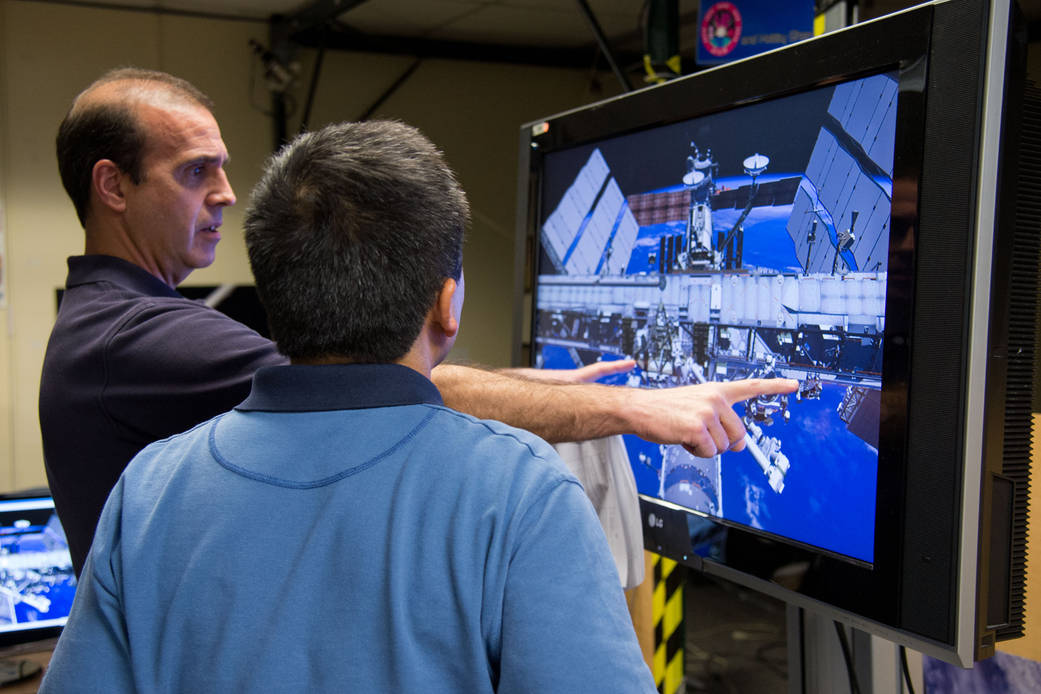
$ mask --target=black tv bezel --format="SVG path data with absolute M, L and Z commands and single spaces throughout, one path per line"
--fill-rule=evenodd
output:
M 993 453 L 994 425 L 984 431 L 970 396 L 978 389 L 979 356 L 980 301 L 1001 304 L 1001 295 L 978 285 L 977 226 L 991 7 L 986 3 L 958 0 L 925 5 L 755 57 L 527 124 L 521 128 L 518 236 L 535 239 L 534 257 L 538 259 L 539 173 L 544 154 L 894 69 L 900 71 L 886 321 L 874 564 L 869 567 L 718 523 L 763 554 L 779 553 L 785 562 L 809 563 L 802 587 L 779 586 L 753 564 L 730 558 L 726 564 L 694 556 L 681 539 L 693 514 L 658 499 L 641 497 L 642 506 L 656 509 L 656 520 L 683 527 L 644 528 L 648 547 L 709 573 L 729 578 L 802 605 L 837 611 L 852 623 L 924 651 L 965 664 L 978 652 L 966 643 L 966 594 L 976 594 L 975 548 L 964 546 L 970 527 L 987 501 L 975 496 L 980 474 L 974 440 Z M 984 345 L 994 339 L 986 327 L 988 305 L 983 316 Z M 534 297 L 528 309 L 533 315 L 538 288 L 533 280 Z M 534 319 L 528 339 L 535 353 Z

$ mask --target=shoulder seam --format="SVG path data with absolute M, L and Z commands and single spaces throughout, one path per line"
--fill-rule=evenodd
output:
M 111 345 L 116 338 L 130 322 L 146 309 L 151 307 L 156 303 L 150 299 L 134 306 L 113 328 L 105 338 L 102 360 L 103 375 L 102 384 L 97 397 L 98 406 L 113 430 L 113 434 L 118 436 L 118 427 L 113 417 L 106 406 L 106 393 L 109 385 L 110 373 L 110 359 Z
M 487 430 L 492 436 L 511 439 L 528 450 L 531 455 L 542 460 L 548 460 L 544 454 L 540 453 L 533 448 L 530 442 L 523 440 L 511 431 L 497 431 L 490 425 L 488 420 L 483 420 L 442 405 L 428 405 L 431 407 L 450 415 L 464 420 Z M 500 423 L 506 426 L 511 426 L 504 423 Z

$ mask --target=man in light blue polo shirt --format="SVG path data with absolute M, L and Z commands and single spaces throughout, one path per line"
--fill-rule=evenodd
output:
M 456 340 L 463 301 L 462 240 L 469 213 L 465 197 L 437 149 L 417 131 L 398 122 L 345 123 L 300 136 L 273 159 L 253 194 L 246 225 L 251 264 L 278 348 L 292 363 L 259 370 L 248 398 L 234 410 L 144 449 L 127 467 L 105 506 L 67 625 L 40 691 L 255 692 L 654 692 L 654 684 L 641 656 L 603 532 L 584 492 L 546 443 L 526 432 L 447 409 L 429 375 Z

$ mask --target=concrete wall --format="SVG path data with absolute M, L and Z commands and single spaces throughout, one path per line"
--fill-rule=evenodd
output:
M 74 96 L 107 68 L 129 64 L 165 70 L 190 80 L 215 99 L 223 136 L 233 156 L 227 171 L 241 202 L 227 212 L 216 263 L 192 275 L 185 284 L 251 283 L 240 227 L 246 200 L 273 142 L 269 97 L 248 42 L 252 38 L 267 44 L 267 23 L 166 16 L 149 13 L 8 0 L 0 0 L 0 229 L 7 229 L 3 254 L 7 301 L 0 312 L 0 490 L 18 489 L 45 483 L 37 418 L 38 379 L 47 338 L 55 313 L 55 290 L 64 285 L 66 256 L 83 252 L 82 231 L 60 185 L 53 150 L 54 131 Z M 466 245 L 467 298 L 462 333 L 452 357 L 495 366 L 508 366 L 512 341 L 514 230 L 517 130 L 521 123 L 604 97 L 590 91 L 587 71 L 440 60 L 425 61 L 372 117 L 398 118 L 419 127 L 442 147 L 471 198 L 475 218 Z M 357 118 L 414 62 L 408 57 L 329 52 L 326 56 L 310 125 Z M 300 54 L 301 76 L 292 94 L 302 109 L 314 54 L 306 51 Z

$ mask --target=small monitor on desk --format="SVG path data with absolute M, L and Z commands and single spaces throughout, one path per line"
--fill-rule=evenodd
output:
M 56 638 L 67 620 L 76 589 L 76 580 L 65 534 L 54 508 L 53 501 L 45 488 L 26 492 L 0 495 L 0 655 L 32 649 L 32 644 Z

